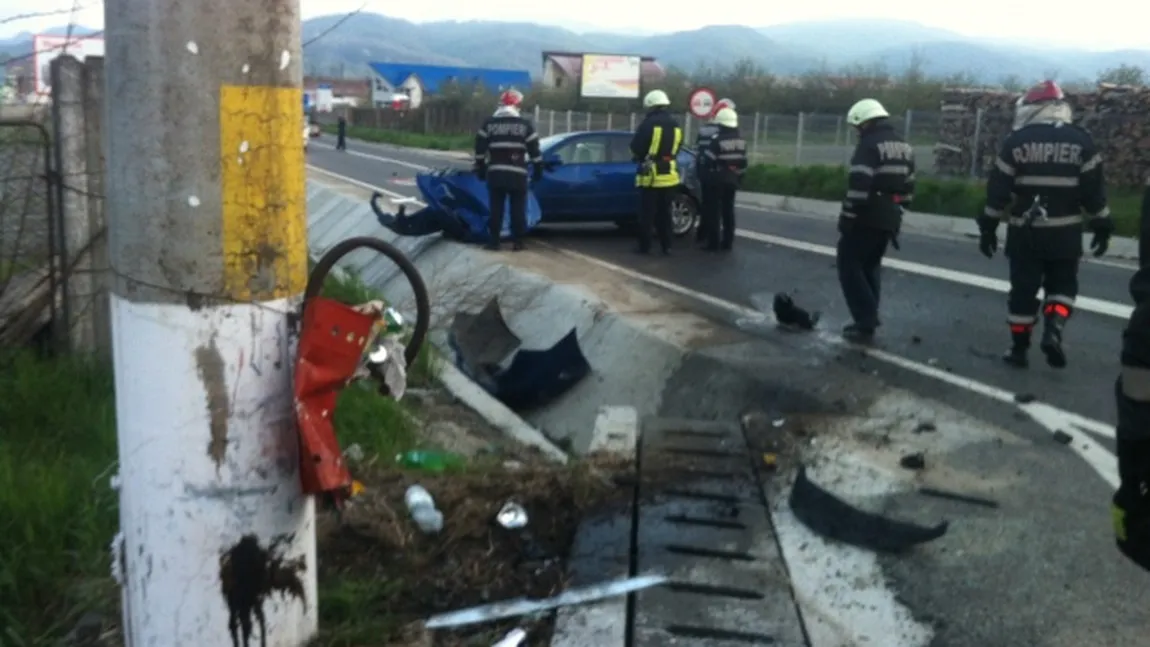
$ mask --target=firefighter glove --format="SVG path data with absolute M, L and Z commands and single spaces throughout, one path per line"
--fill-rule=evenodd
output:
M 1121 553 L 1143 569 L 1150 571 L 1150 441 L 1119 441 L 1117 448 L 1121 485 L 1113 497 L 1111 510 L 1117 546 Z
M 980 233 L 979 246 L 980 252 L 989 259 L 997 252 L 999 244 L 996 229 L 983 228 Z
M 1105 254 L 1108 249 L 1111 234 L 1107 231 L 1098 230 L 1094 232 L 1090 245 L 1094 257 L 1099 257 Z
M 487 169 L 485 163 L 477 163 L 474 168 L 474 171 L 477 177 L 481 181 L 486 181 L 486 175 Z

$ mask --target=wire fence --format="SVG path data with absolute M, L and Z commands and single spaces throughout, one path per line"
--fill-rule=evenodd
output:
M 844 116 L 813 113 L 786 115 L 762 113 L 742 113 L 740 117 L 740 129 L 748 144 L 752 162 L 782 165 L 835 165 L 848 163 L 856 142 L 854 130 L 846 124 Z M 544 136 L 580 131 L 603 130 L 632 130 L 643 117 L 639 113 L 596 113 L 537 109 L 535 113 L 536 126 Z M 896 129 L 910 142 L 915 145 L 920 167 L 927 169 L 934 168 L 933 154 L 939 131 L 940 113 L 909 111 L 891 118 Z M 691 146 L 701 121 L 686 113 L 681 118 L 685 131 L 685 141 Z

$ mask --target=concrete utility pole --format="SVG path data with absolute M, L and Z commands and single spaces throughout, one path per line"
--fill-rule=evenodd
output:
M 303 153 L 299 0 L 106 0 L 105 5 L 107 128 L 106 212 L 114 277 L 111 302 L 120 463 L 121 531 L 114 546 L 117 572 L 123 585 L 126 645 L 299 647 L 313 636 L 317 627 L 313 501 L 300 495 L 298 447 L 291 384 L 294 349 L 286 314 L 296 306 L 306 282 L 306 197 Z

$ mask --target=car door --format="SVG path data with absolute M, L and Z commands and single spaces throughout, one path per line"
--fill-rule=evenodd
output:
M 608 161 L 601 170 L 600 183 L 603 188 L 604 211 L 614 219 L 624 219 L 636 217 L 639 209 L 639 193 L 635 184 L 636 164 L 633 160 L 630 148 L 632 133 L 621 132 L 609 134 Z
M 534 183 L 532 189 L 540 205 L 545 222 L 578 220 L 584 218 L 586 209 L 586 196 L 590 190 L 593 181 L 592 170 L 585 162 L 590 149 L 580 143 L 589 137 L 580 135 L 564 139 L 553 148 L 543 151 L 543 158 L 558 160 L 558 165 L 545 169 L 541 180 Z

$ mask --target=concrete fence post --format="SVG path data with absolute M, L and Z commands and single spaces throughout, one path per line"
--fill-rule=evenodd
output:
M 83 73 L 83 97 L 88 188 L 88 217 L 91 236 L 92 300 L 92 324 L 95 352 L 107 356 L 111 351 L 111 330 L 109 304 L 110 273 L 108 253 L 108 242 L 104 210 L 104 179 L 106 172 L 106 145 L 102 128 L 106 120 L 104 96 L 104 57 L 87 57 L 84 62 Z
M 629 130 L 633 132 L 635 131 L 636 123 L 636 117 L 634 111 L 629 114 Z
M 53 60 L 50 65 L 52 93 L 52 116 L 58 187 L 62 216 L 58 234 L 57 248 L 62 269 L 63 323 L 67 330 L 68 348 L 74 352 L 86 353 L 94 351 L 94 335 L 92 323 L 92 268 L 88 245 L 91 239 L 88 203 L 89 199 L 85 118 L 83 99 L 83 64 L 72 55 L 64 55 Z
M 572 111 L 567 109 L 566 113 L 565 128 L 565 133 L 569 133 L 573 131 L 572 122 Z
M 803 142 L 805 126 L 805 117 L 804 113 L 800 111 L 798 117 L 795 147 L 795 159 L 794 163 L 797 167 L 802 165 L 802 160 Z

